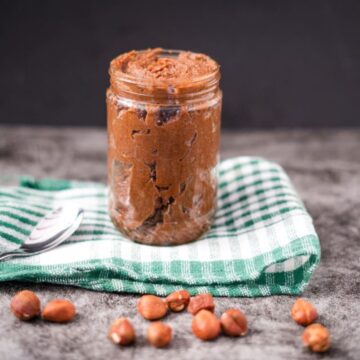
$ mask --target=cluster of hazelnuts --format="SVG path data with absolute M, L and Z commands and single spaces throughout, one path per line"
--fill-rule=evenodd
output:
M 215 306 L 213 298 L 210 294 L 200 294 L 193 297 L 185 290 L 181 290 L 172 293 L 167 297 L 164 300 L 154 295 L 145 295 L 140 298 L 137 305 L 137 309 L 141 316 L 148 320 L 158 320 L 164 317 L 167 313 L 169 309 L 175 312 L 179 312 L 183 310 L 187 307 L 189 313 L 193 315 L 192 324 L 191 328 L 194 335 L 198 338 L 204 341 L 213 340 L 219 336 L 221 332 L 229 336 L 237 337 L 246 335 L 248 331 L 248 325 L 246 317 L 243 312 L 237 309 L 227 309 L 218 320 L 214 312 Z M 323 325 L 313 322 L 317 319 L 318 314 L 314 306 L 309 302 L 303 299 L 297 299 L 291 310 L 291 316 L 295 322 L 306 327 L 302 336 L 303 344 L 314 352 L 324 352 L 328 350 L 330 346 L 330 335 L 328 330 Z M 114 343 L 122 345 L 128 345 L 133 343 L 135 339 L 135 331 L 130 321 L 127 318 L 123 317 L 114 322 L 110 328 L 109 333 L 109 337 Z M 147 332 L 147 339 L 149 343 L 156 347 L 165 347 L 171 342 L 172 336 L 172 330 L 170 326 L 160 321 L 155 321 L 149 326 Z
M 145 295 L 140 298 L 137 305 L 137 309 L 139 313 L 144 319 L 153 321 L 161 319 L 167 314 L 168 310 L 175 312 L 180 312 L 187 308 L 188 312 L 193 315 L 192 326 L 192 331 L 195 336 L 204 341 L 212 340 L 218 337 L 222 331 L 229 336 L 242 336 L 246 335 L 248 328 L 246 316 L 240 310 L 234 309 L 230 309 L 224 312 L 218 320 L 214 313 L 215 306 L 213 297 L 209 294 L 200 294 L 193 297 L 185 290 L 181 290 L 172 293 L 164 299 L 153 295 Z M 127 318 L 123 317 L 116 320 L 111 326 L 109 332 L 109 337 L 114 343 L 122 345 L 128 345 L 134 342 L 136 334 L 131 322 Z M 156 321 L 151 323 L 147 330 L 147 339 L 149 343 L 155 347 L 160 348 L 167 346 L 172 341 L 172 328 L 166 323 L 160 321 Z
M 330 335 L 328 329 L 324 326 L 318 323 L 314 323 L 318 317 L 318 313 L 315 307 L 309 302 L 305 300 L 300 298 L 294 304 L 291 310 L 291 315 L 294 321 L 299 324 L 306 327 L 302 335 L 302 340 L 304 345 L 314 352 L 322 353 L 328 350 L 330 346 Z
M 10 304 L 10 308 L 14 315 L 19 319 L 25 321 L 31 320 L 41 315 L 42 320 L 59 323 L 65 323 L 70 321 L 76 316 L 76 309 L 74 305 L 71 301 L 64 299 L 56 299 L 49 301 L 41 312 L 41 305 L 40 300 L 34 292 L 27 290 L 22 290 L 13 297 Z
M 228 309 L 218 319 L 214 313 L 215 305 L 212 295 L 206 293 L 191 297 L 187 290 L 180 290 L 172 293 L 164 299 L 153 295 L 144 295 L 138 300 L 137 309 L 140 315 L 147 320 L 159 320 L 165 316 L 169 310 L 176 312 L 180 312 L 187 308 L 188 312 L 193 315 L 191 328 L 194 335 L 204 341 L 213 340 L 219 336 L 221 332 L 229 336 L 237 337 L 246 335 L 248 331 L 248 324 L 245 314 L 237 309 Z M 76 309 L 73 303 L 65 299 L 55 299 L 47 303 L 42 311 L 39 297 L 33 292 L 28 290 L 22 290 L 12 298 L 10 306 L 11 310 L 18 319 L 25 321 L 30 320 L 41 315 L 43 320 L 60 323 L 72 321 L 76 314 Z M 311 303 L 303 299 L 297 299 L 291 310 L 291 315 L 294 321 L 300 325 L 306 326 L 302 336 L 303 344 L 314 352 L 326 352 L 330 346 L 330 334 L 326 327 L 318 323 L 314 323 L 318 316 L 317 310 Z M 122 317 L 113 322 L 109 329 L 108 336 L 115 344 L 124 345 L 131 345 L 135 340 L 136 335 L 133 325 L 126 317 Z M 172 341 L 172 329 L 167 323 L 156 321 L 151 323 L 147 330 L 147 341 L 155 347 L 160 348 L 167 346 Z

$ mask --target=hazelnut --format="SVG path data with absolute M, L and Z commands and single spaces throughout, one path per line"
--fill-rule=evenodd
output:
M 302 338 L 303 344 L 308 347 L 314 352 L 324 352 L 329 349 L 330 345 L 330 335 L 328 329 L 320 324 L 316 323 L 310 325 L 306 327 L 303 333 Z
M 167 346 L 170 342 L 172 338 L 172 330 L 170 326 L 162 322 L 153 322 L 149 327 L 147 331 L 147 338 L 150 344 L 154 346 L 154 347 L 161 348 Z
M 143 295 L 139 300 L 137 306 L 138 311 L 145 319 L 150 320 L 156 320 L 161 318 L 165 316 L 167 312 L 167 306 L 165 302 L 160 298 L 156 296 L 152 295 Z
M 211 294 L 203 293 L 205 294 L 200 294 L 196 296 L 191 298 L 190 301 L 188 308 L 188 312 L 189 312 L 193 315 L 204 309 L 213 312 L 215 307 L 215 306 L 212 295 Z
M 128 345 L 134 342 L 135 338 L 135 331 L 131 323 L 127 318 L 123 317 L 114 321 L 109 330 L 108 336 L 115 344 L 126 345 Z
M 194 317 L 192 323 L 192 331 L 196 337 L 202 340 L 211 340 L 217 338 L 220 333 L 221 328 L 220 327 L 220 322 L 215 315 L 211 312 L 207 310 L 200 310 Z
M 294 321 L 300 325 L 306 326 L 312 323 L 317 319 L 318 315 L 317 311 L 313 305 L 309 302 L 304 299 L 300 298 L 301 299 L 297 299 L 293 306 L 291 310 L 291 315 Z
M 246 316 L 240 310 L 234 309 L 229 309 L 223 313 L 220 319 L 221 326 L 225 334 L 231 336 L 243 336 L 247 334 L 248 328 Z
M 10 306 L 11 310 L 15 316 L 21 320 L 29 320 L 35 317 L 40 315 L 40 300 L 34 292 L 28 290 L 24 290 L 19 292 L 12 298 Z
M 179 312 L 183 310 L 188 306 L 190 299 L 190 295 L 188 291 L 184 290 L 180 290 L 172 293 L 168 296 L 167 296 L 165 300 L 170 310 L 174 311 L 175 312 Z
M 68 300 L 62 299 L 56 299 L 47 303 L 45 307 L 42 312 L 42 318 L 47 321 L 59 323 L 65 323 L 70 321 L 74 318 L 76 314 L 76 310 L 74 304 Z

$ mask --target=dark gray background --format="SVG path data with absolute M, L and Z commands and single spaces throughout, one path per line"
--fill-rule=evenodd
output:
M 168 1 L 109 1 L 71 0 L 35 1 L 0 0 L 0 123 L 19 124 L 105 126 L 105 108 L 104 95 L 108 80 L 108 62 L 118 54 L 130 50 L 157 46 L 185 49 L 207 53 L 216 59 L 222 66 L 224 98 L 223 124 L 225 128 L 319 127 L 360 126 L 360 1 L 199 1 L 192 0 Z

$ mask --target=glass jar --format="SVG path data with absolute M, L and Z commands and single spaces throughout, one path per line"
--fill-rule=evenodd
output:
M 217 184 L 216 166 L 218 161 L 220 130 L 222 95 L 219 86 L 220 74 L 218 65 L 205 75 L 189 79 L 177 78 L 175 69 L 171 79 L 156 80 L 127 74 L 124 70 L 123 60 L 131 52 L 114 59 L 110 65 L 110 86 L 107 92 L 109 208 L 110 216 L 116 227 L 131 239 L 140 243 L 162 245 L 182 244 L 197 239 L 210 227 L 216 206 Z M 162 64 L 173 63 L 184 52 L 158 49 L 156 63 L 162 72 Z M 187 53 L 190 58 L 199 54 Z

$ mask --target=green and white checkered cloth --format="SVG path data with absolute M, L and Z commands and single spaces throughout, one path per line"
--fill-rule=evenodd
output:
M 223 161 L 219 166 L 219 181 L 218 208 L 212 228 L 198 241 L 188 244 L 169 247 L 160 247 L 138 244 L 127 239 L 115 229 L 107 214 L 107 188 L 100 184 L 53 180 L 25 181 L 19 186 L 0 187 L 0 251 L 12 250 L 24 241 L 38 221 L 51 209 L 62 204 L 76 203 L 86 210 L 81 227 L 62 245 L 46 253 L 26 258 L 19 258 L 0 262 L 0 281 L 18 280 L 72 285 L 100 291 L 138 293 L 149 293 L 164 295 L 184 287 L 192 293 L 209 292 L 216 296 L 265 296 L 277 294 L 299 294 L 307 284 L 320 259 L 320 249 L 319 240 L 310 217 L 283 169 L 278 165 L 263 159 L 250 157 L 240 157 Z

